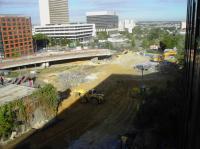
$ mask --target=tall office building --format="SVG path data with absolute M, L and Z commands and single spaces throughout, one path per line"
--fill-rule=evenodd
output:
M 69 22 L 69 17 L 68 4 L 68 0 L 39 0 L 40 16 L 40 22 L 42 26 L 44 26 L 48 24 L 68 24 Z
M 118 25 L 119 19 L 115 12 L 105 11 L 100 11 L 98 12 L 88 12 L 86 13 L 87 19 L 87 23 L 91 24 L 95 24 L 97 32 L 98 31 L 107 31 L 118 30 Z
M 123 21 L 119 21 L 119 31 L 126 31 L 126 30 L 130 33 L 132 33 L 133 28 L 134 30 L 135 24 L 134 20 L 121 20 Z
M 30 17 L 15 16 L 5 15 L 0 15 L 0 59 L 3 58 L 10 58 L 22 56 L 32 54 L 33 52 L 32 33 L 32 28 L 31 21 Z

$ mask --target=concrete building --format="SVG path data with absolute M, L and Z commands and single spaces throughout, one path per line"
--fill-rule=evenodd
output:
M 134 21 L 135 20 L 122 20 L 124 21 L 119 21 L 119 31 L 126 31 L 126 30 L 130 33 L 132 33 L 132 31 L 136 25 Z
M 102 31 L 108 31 L 106 32 L 113 31 L 117 31 L 118 29 L 118 25 L 119 19 L 115 12 L 104 11 L 101 11 L 97 12 L 88 12 L 86 13 L 87 19 L 87 23 L 91 24 L 95 24 L 96 28 L 96 30 L 97 32 Z
M 47 24 L 68 24 L 69 22 L 69 15 L 68 4 L 68 0 L 39 0 L 40 17 L 40 22 L 42 26 L 46 25 Z
M 182 30 L 186 30 L 186 22 L 181 22 L 181 28 Z
M 32 54 L 33 52 L 32 33 L 31 18 L 29 17 L 16 16 L 6 15 L 0 15 L 0 58 L 10 58 L 22 56 Z
M 33 30 L 34 31 L 33 34 L 36 34 L 41 33 L 47 35 L 48 37 L 55 38 L 66 38 L 72 40 L 77 40 L 82 42 L 83 41 L 87 41 L 91 39 L 92 37 L 96 35 L 95 26 L 94 24 L 61 24 L 59 25 L 53 25 L 39 26 L 35 26 Z

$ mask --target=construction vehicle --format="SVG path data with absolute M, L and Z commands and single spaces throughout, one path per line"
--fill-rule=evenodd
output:
M 98 92 L 94 89 L 93 89 L 88 92 L 86 94 L 84 90 L 80 90 L 79 95 L 81 102 L 82 103 L 88 103 L 97 104 L 101 104 L 105 102 L 104 98 L 104 94 L 96 93 Z
M 130 91 L 130 96 L 133 98 L 135 98 L 139 96 L 141 92 L 140 88 L 138 87 L 136 87 L 131 90 Z
M 177 52 L 173 50 L 168 50 L 170 51 L 167 51 L 163 54 L 164 60 L 170 59 L 170 57 L 173 57 L 177 55 Z
M 162 62 L 163 60 L 163 56 L 161 55 L 154 55 L 151 59 L 152 62 Z

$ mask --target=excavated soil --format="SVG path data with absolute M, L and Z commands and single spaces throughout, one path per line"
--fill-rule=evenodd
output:
M 141 72 L 133 70 L 133 65 L 144 62 L 148 62 L 150 59 L 139 56 L 133 53 L 129 53 L 115 58 L 106 64 L 102 64 L 92 65 L 92 68 L 87 66 L 92 62 L 76 63 L 76 67 L 60 72 L 48 72 L 48 75 L 42 73 L 40 77 L 53 84 L 59 89 L 63 88 L 63 85 L 58 81 L 60 73 L 67 72 L 67 73 L 79 70 L 84 67 L 85 69 L 81 69 L 86 75 L 79 77 L 92 78 L 91 80 L 79 82 L 79 83 L 71 88 L 71 96 L 62 102 L 59 108 L 59 111 L 57 119 L 55 123 L 41 130 L 35 132 L 17 145 L 18 148 L 57 148 L 86 149 L 90 148 L 94 149 L 104 149 L 117 148 L 120 143 L 120 136 L 134 131 L 133 123 L 134 121 L 135 115 L 139 107 L 139 99 L 132 98 L 130 95 L 130 91 L 133 87 L 137 87 L 141 85 Z M 94 88 L 99 92 L 104 93 L 106 102 L 100 105 L 88 104 L 81 104 L 77 96 L 76 92 L 81 89 L 87 90 Z M 158 84 L 162 80 L 158 80 L 157 74 L 146 74 L 145 79 L 146 85 Z

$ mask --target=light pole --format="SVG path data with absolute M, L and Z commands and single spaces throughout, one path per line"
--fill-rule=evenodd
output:
M 144 96 L 145 88 L 146 88 L 144 82 L 144 69 L 145 71 L 144 66 L 143 64 L 141 68 L 142 78 L 141 88 L 141 92 Z
M 143 83 L 144 71 L 144 67 L 143 64 L 141 69 L 142 75 L 142 81 Z

